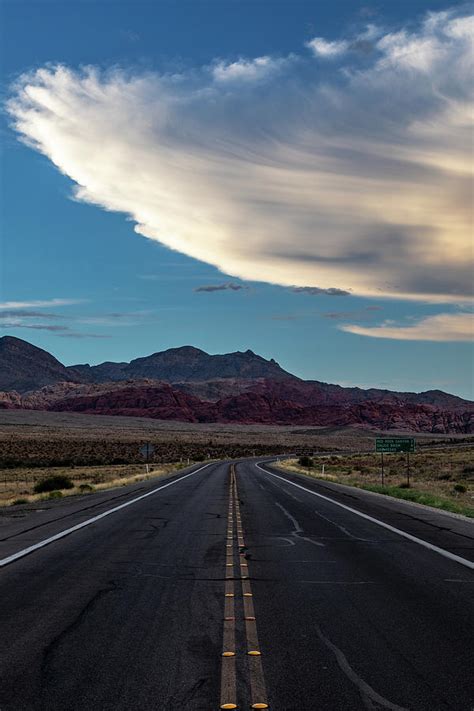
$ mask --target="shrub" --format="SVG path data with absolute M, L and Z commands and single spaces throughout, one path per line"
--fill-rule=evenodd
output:
M 79 489 L 82 493 L 91 492 L 95 490 L 93 486 L 87 483 L 84 483 L 79 486 Z
M 69 477 L 61 475 L 56 475 L 41 480 L 35 485 L 34 490 L 37 493 L 52 492 L 59 489 L 70 489 L 74 487 L 73 483 Z
M 405 489 L 406 489 L 410 488 L 410 484 L 407 482 L 403 482 L 398 485 L 398 488 Z
M 23 498 L 17 498 L 19 499 L 15 499 L 12 503 L 12 505 L 20 505 L 29 503 L 29 499 Z
M 298 460 L 299 465 L 305 467 L 310 468 L 314 466 L 314 462 L 312 458 L 308 456 L 304 455 L 305 456 L 301 456 Z
M 456 483 L 453 488 L 454 492 L 459 493 L 466 493 L 467 489 L 467 488 L 464 484 Z
M 51 499 L 62 498 L 63 495 L 61 491 L 57 490 L 56 490 L 49 492 L 48 498 Z

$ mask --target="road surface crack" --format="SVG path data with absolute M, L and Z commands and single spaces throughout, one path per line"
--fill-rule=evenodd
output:
M 117 583 L 112 580 L 105 587 L 98 590 L 94 595 L 79 612 L 71 623 L 56 636 L 49 643 L 44 649 L 40 672 L 41 678 L 41 688 L 43 688 L 48 684 L 48 679 L 52 674 L 51 668 L 53 663 L 52 658 L 55 652 L 69 635 L 79 628 L 84 621 L 97 605 L 100 600 L 107 594 L 120 589 Z
M 391 711 L 409 711 L 409 710 L 391 702 L 383 697 L 374 690 L 365 680 L 360 677 L 350 665 L 344 653 L 324 635 L 320 627 L 317 624 L 316 629 L 319 639 L 324 643 L 326 647 L 332 651 L 336 658 L 338 665 L 347 677 L 358 689 L 365 707 L 372 711 L 379 708 L 388 709 Z

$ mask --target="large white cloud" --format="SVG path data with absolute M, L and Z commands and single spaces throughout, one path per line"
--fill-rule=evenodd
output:
M 18 133 L 76 183 L 76 198 L 132 217 L 138 233 L 215 266 L 236 277 L 288 285 L 348 290 L 355 294 L 405 298 L 435 302 L 462 301 L 471 295 L 471 127 L 472 18 L 456 16 L 454 12 L 430 14 L 416 30 L 399 29 L 391 33 L 373 32 L 369 49 L 357 52 L 358 38 L 343 39 L 352 50 L 321 68 L 321 62 L 307 53 L 286 59 L 265 57 L 218 63 L 182 74 L 104 72 L 91 68 L 76 71 L 63 66 L 43 68 L 19 79 L 8 107 Z

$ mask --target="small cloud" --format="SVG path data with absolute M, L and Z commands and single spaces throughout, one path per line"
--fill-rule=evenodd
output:
M 235 291 L 248 290 L 249 287 L 242 285 L 230 282 L 228 283 L 213 285 L 205 285 L 197 287 L 193 290 L 196 292 L 206 292 L 208 293 L 220 291 Z
M 350 45 L 346 40 L 330 41 L 320 37 L 316 37 L 305 44 L 312 51 L 315 56 L 330 59 L 340 56 L 348 51 Z
M 340 326 L 341 330 L 358 335 L 379 338 L 399 340 L 444 342 L 463 341 L 469 342 L 473 340 L 474 332 L 473 314 L 461 312 L 452 314 L 444 313 L 422 319 L 416 323 L 405 326 L 395 325 L 393 321 L 385 321 L 380 326 L 372 327 L 365 327 L 349 324 Z
M 6 309 L 1 311 L 0 315 L 0 319 L 11 318 L 31 318 L 54 319 L 61 319 L 65 317 L 57 314 L 41 312 L 42 311 L 20 310 L 15 310 L 17 309 L 9 310 Z
M 376 47 L 375 41 L 381 37 L 383 30 L 378 26 L 369 22 L 362 31 L 355 35 L 353 39 L 330 41 L 320 37 L 316 37 L 305 44 L 305 46 L 310 49 L 315 56 L 325 59 L 335 59 L 349 52 L 354 52 L 367 55 L 374 51 Z
M 73 305 L 81 303 L 85 300 L 53 298 L 55 299 L 43 300 L 19 301 L 6 301 L 0 302 L 0 309 L 2 310 L 6 309 L 9 310 L 13 309 L 34 308 L 52 307 L 59 306 Z
M 27 324 L 15 321 L 7 322 L 0 322 L 0 327 L 4 329 L 16 329 L 21 328 L 35 330 L 42 330 L 52 332 L 56 332 L 69 331 L 68 327 L 64 326 L 53 325 L 45 324 Z
M 244 59 L 240 59 L 234 62 L 228 63 L 221 61 L 217 62 L 212 68 L 212 75 L 215 81 L 219 83 L 236 82 L 257 82 L 278 71 L 289 61 L 285 58 L 274 58 L 267 56 L 262 56 L 250 60 Z
M 352 294 L 348 291 L 337 288 L 331 287 L 326 289 L 318 287 L 312 287 L 306 286 L 304 287 L 292 287 L 292 291 L 295 293 L 303 293 L 308 294 L 314 296 L 320 295 L 341 296 L 347 296 Z

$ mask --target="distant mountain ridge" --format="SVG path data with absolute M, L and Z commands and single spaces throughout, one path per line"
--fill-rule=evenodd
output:
M 21 408 L 138 416 L 198 422 L 258 423 L 271 424 L 348 425 L 377 428 L 447 433 L 451 432 L 468 433 L 474 431 L 474 403 L 438 390 L 416 393 L 402 393 L 379 389 L 348 388 L 316 381 L 305 381 L 284 370 L 273 359 L 268 360 L 250 351 L 211 355 L 191 346 L 170 349 L 124 363 L 107 362 L 96 366 L 84 364 L 67 367 L 45 351 L 15 337 L 2 337 L 0 341 L 0 402 L 0 408 Z
M 273 360 L 267 360 L 249 350 L 220 355 L 211 355 L 190 345 L 177 348 L 173 348 L 144 357 L 135 359 L 128 363 L 119 363 L 107 362 L 96 366 L 84 365 L 71 366 L 72 370 L 91 382 L 101 382 L 140 379 L 152 379 L 170 382 L 205 381 L 232 378 L 246 379 L 265 378 L 278 380 L 295 377 L 285 371 Z

